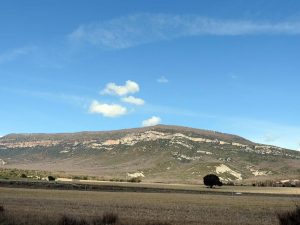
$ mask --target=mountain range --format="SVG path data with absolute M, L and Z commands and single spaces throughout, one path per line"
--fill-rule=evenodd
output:
M 86 175 L 109 179 L 114 178 L 123 179 L 134 176 L 140 176 L 144 181 L 174 183 L 196 183 L 202 181 L 202 177 L 209 173 L 215 173 L 225 182 L 251 182 L 255 180 L 261 180 L 300 179 L 300 152 L 273 146 L 255 143 L 239 136 L 212 131 L 177 126 L 157 125 L 158 126 L 111 131 L 87 132 L 48 134 L 10 134 L 0 138 L 0 167 L 48 171 L 76 175 Z

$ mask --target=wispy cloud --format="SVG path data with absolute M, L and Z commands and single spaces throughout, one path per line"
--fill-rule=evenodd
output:
M 20 57 L 27 55 L 31 53 L 37 49 L 37 47 L 33 46 L 25 46 L 27 47 L 23 47 L 12 49 L 2 53 L 0 53 L 0 64 L 3 63 L 9 62 L 18 59 Z
M 87 108 L 88 104 L 91 102 L 91 98 L 71 94 L 61 93 L 57 93 L 42 91 L 31 90 L 23 89 L 16 89 L 12 88 L 0 87 L 0 92 L 10 93 L 18 95 L 32 97 L 46 100 L 50 101 L 66 103 L 75 106 L 82 108 Z
M 161 77 L 157 79 L 157 82 L 160 83 L 168 83 L 169 81 L 165 76 L 161 76 Z
M 121 101 L 127 103 L 137 105 L 144 105 L 145 103 L 145 101 L 143 99 L 134 97 L 132 96 L 127 96 L 129 97 L 125 97 L 121 98 Z
M 266 143 L 273 143 L 279 139 L 280 139 L 280 137 L 276 135 L 269 133 L 265 134 L 262 138 L 262 140 Z
M 207 18 L 197 15 L 182 15 L 160 14 L 134 14 L 127 16 L 113 19 L 97 23 L 93 23 L 80 26 L 69 35 L 70 40 L 75 42 L 86 43 L 107 49 L 123 49 L 143 44 L 159 41 L 191 36 L 213 35 L 226 36 L 249 35 L 300 35 L 300 22 L 291 22 L 287 21 L 274 23 L 270 22 L 260 22 L 248 20 L 224 20 L 211 18 Z

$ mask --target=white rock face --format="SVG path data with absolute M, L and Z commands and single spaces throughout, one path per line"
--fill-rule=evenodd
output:
M 172 139 L 171 144 L 177 144 L 185 147 L 189 149 L 192 149 L 193 147 L 194 146 L 185 143 L 178 140 L 174 141 Z
M 238 143 L 228 143 L 228 142 L 209 139 L 201 138 L 190 137 L 180 133 L 170 134 L 171 133 L 166 133 L 155 131 L 145 131 L 147 132 L 129 134 L 124 137 L 119 139 L 115 139 L 107 140 L 101 143 L 94 143 L 90 144 L 90 147 L 95 148 L 100 148 L 106 146 L 114 146 L 120 144 L 132 146 L 139 142 L 144 141 L 168 140 L 170 140 L 170 143 L 174 145 L 175 144 L 183 146 L 188 148 L 192 150 L 193 146 L 185 142 L 188 141 L 203 143 L 215 143 L 221 145 L 228 145 L 230 144 L 234 146 L 244 147 L 248 147 L 245 145 Z
M 184 159 L 189 160 L 198 160 L 202 157 L 190 157 L 182 154 L 178 156 L 179 161 L 180 160 Z
M 257 170 L 255 171 L 256 170 L 252 171 L 252 174 L 255 176 L 266 176 L 268 172 L 269 171 L 261 171 Z
M 236 177 L 237 180 L 242 180 L 242 175 L 239 173 L 235 171 L 234 171 L 227 166 L 223 164 L 219 165 L 221 166 L 216 166 L 216 173 L 219 174 L 225 173 L 229 173 L 233 176 Z
M 143 172 L 138 172 L 134 173 L 127 173 L 127 176 L 130 178 L 136 178 L 141 177 L 145 177 L 145 174 L 144 176 Z
M 212 155 L 213 153 L 205 151 L 198 150 L 197 153 L 209 155 Z
M 249 146 L 238 143 L 233 142 L 232 145 L 234 146 L 243 147 L 247 147 Z
M 64 151 L 60 151 L 60 153 L 68 153 L 70 151 L 66 150 L 62 150 Z
M 178 147 L 182 146 L 192 150 L 194 146 L 191 142 L 206 143 L 213 143 L 217 145 L 230 145 L 242 147 L 246 147 L 248 146 L 238 143 L 230 143 L 222 141 L 215 139 L 209 139 L 198 137 L 192 137 L 179 133 L 172 134 L 163 132 L 153 131 L 149 131 L 132 133 L 118 139 L 111 139 L 103 141 L 95 140 L 84 140 L 81 144 L 92 149 L 100 149 L 110 150 L 117 145 L 121 144 L 123 145 L 132 146 L 140 142 L 144 142 L 160 140 L 168 140 L 171 145 Z M 16 142 L 12 143 L 8 142 L 0 142 L 0 148 L 4 149 L 13 148 L 33 148 L 38 146 L 41 147 L 48 147 L 60 145 L 62 141 L 57 141 L 43 140 L 45 141 Z M 78 141 L 74 141 L 71 145 L 72 149 L 77 147 L 80 143 Z M 67 153 L 62 151 L 61 153 Z
M 227 145 L 231 143 L 229 143 L 224 141 L 220 141 L 219 144 L 222 145 Z
M 67 178 L 57 178 L 56 181 L 68 182 L 72 182 L 74 180 Z
M 23 142 L 5 143 L 0 143 L 0 147 L 10 148 L 14 149 L 15 148 L 25 148 L 42 147 L 49 147 L 58 145 L 61 142 L 57 141 L 52 141 L 47 140 L 43 141 L 27 141 Z
M 7 162 L 6 162 L 2 159 L 0 159 L 0 167 L 2 165 L 3 166 L 7 164 Z

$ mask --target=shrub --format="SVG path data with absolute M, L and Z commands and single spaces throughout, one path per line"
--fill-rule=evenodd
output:
M 135 177 L 128 179 L 128 182 L 139 183 L 142 181 L 141 177 Z
M 118 224 L 119 220 L 119 218 L 117 214 L 115 213 L 109 212 L 105 212 L 107 213 L 104 213 L 102 217 L 94 219 L 92 223 L 94 225 L 114 225 Z
M 94 218 L 91 223 L 93 225 L 103 225 L 101 216 L 100 218 Z
M 27 175 L 23 173 L 19 176 L 22 178 L 27 178 Z
M 0 224 L 4 224 L 4 223 L 6 219 L 5 211 L 3 206 L 0 206 Z
M 58 225 L 73 225 L 73 224 L 75 225 L 76 223 L 76 222 L 75 218 L 70 217 L 65 215 L 63 215 L 58 222 Z
M 300 223 L 300 206 L 297 206 L 296 209 L 290 212 L 282 213 L 277 215 L 278 219 L 279 219 L 280 225 L 299 225 Z
M 109 180 L 109 181 L 114 182 L 124 182 L 127 180 L 120 178 L 112 178 L 110 179 Z M 128 181 L 129 181 L 129 180 L 128 179 Z
M 88 222 L 86 220 L 82 219 L 76 219 L 76 218 L 65 215 L 63 215 L 58 222 L 58 225 L 88 225 Z
M 117 214 L 113 213 L 104 213 L 102 217 L 102 223 L 105 224 L 115 224 L 117 223 L 119 219 Z
M 48 181 L 55 181 L 56 178 L 52 176 L 48 176 Z

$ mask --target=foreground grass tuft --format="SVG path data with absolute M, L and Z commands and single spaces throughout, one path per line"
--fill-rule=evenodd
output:
M 92 225 L 115 225 L 120 224 L 119 222 L 119 218 L 117 214 L 115 213 L 109 212 L 105 212 L 107 213 L 104 213 L 102 217 L 98 218 L 93 220 Z
M 114 213 L 107 212 L 106 214 L 105 212 L 102 218 L 102 223 L 105 224 L 116 224 L 119 220 L 118 215 Z
M 148 223 L 145 225 L 172 225 L 170 223 L 166 222 L 160 222 L 159 221 L 155 222 Z
M 63 215 L 58 222 L 58 225 L 87 225 L 89 224 L 86 220 L 82 219 L 77 219 L 73 217 L 69 216 Z
M 278 214 L 278 218 L 280 223 L 280 225 L 299 225 L 300 223 L 300 206 L 296 206 L 298 207 L 294 210 L 289 212 Z
M 78 217 L 70 215 L 62 215 L 57 217 L 53 217 L 50 221 L 46 218 L 39 216 L 30 217 L 25 218 L 24 215 L 18 215 L 10 213 L 6 213 L 3 206 L 0 206 L 0 225 L 137 225 L 136 223 L 126 222 L 120 221 L 118 214 L 111 212 L 107 212 L 102 215 L 96 219 L 91 220 L 86 218 Z M 171 225 L 171 224 L 157 221 L 153 223 L 142 223 L 148 225 Z

